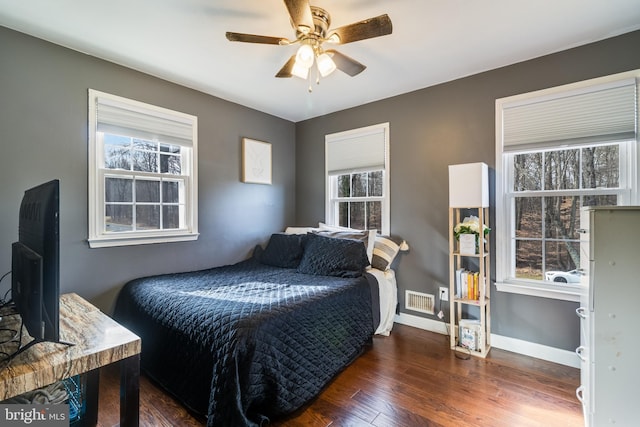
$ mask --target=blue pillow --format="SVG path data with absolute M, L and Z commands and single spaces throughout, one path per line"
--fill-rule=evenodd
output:
M 278 233 L 273 233 L 265 249 L 260 255 L 259 259 L 261 263 L 277 267 L 288 268 L 297 268 L 303 254 L 303 248 L 306 235 L 301 235 Z
M 366 247 L 363 242 L 349 239 L 334 238 L 310 233 L 307 237 L 302 258 L 296 270 L 300 273 L 318 275 L 344 277 L 357 277 L 362 275 L 369 263 L 366 251 Z

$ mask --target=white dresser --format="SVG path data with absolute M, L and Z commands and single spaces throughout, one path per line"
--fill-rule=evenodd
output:
M 580 266 L 583 272 L 581 280 L 581 305 L 576 311 L 581 320 L 581 345 L 576 351 L 581 360 L 581 384 L 577 391 L 578 398 L 582 401 L 585 418 L 585 425 L 593 427 L 610 426 L 640 426 L 640 399 L 638 395 L 640 378 L 640 207 L 596 207 L 583 209 L 581 213 L 581 249 Z

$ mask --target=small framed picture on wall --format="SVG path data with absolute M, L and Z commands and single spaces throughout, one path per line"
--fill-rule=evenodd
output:
M 242 182 L 248 183 L 267 184 L 272 184 L 272 171 L 271 144 L 266 142 L 251 139 L 247 138 L 243 138 L 242 143 Z

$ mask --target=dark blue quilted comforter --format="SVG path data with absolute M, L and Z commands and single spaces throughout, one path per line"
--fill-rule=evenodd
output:
M 116 319 L 142 338 L 142 367 L 145 372 L 194 411 L 207 415 L 207 426 L 250 426 L 267 424 L 269 420 L 294 411 L 313 399 L 330 380 L 360 354 L 375 330 L 374 319 L 378 307 L 372 307 L 372 300 L 377 301 L 377 284 L 373 276 L 367 274 L 357 278 L 344 278 L 299 274 L 294 270 L 263 265 L 253 258 L 234 265 L 193 272 L 157 276 L 133 280 L 126 285 L 118 296 L 114 315 Z

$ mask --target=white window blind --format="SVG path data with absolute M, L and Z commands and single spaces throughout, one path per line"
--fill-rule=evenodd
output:
M 125 103 L 113 98 L 104 96 L 98 96 L 96 101 L 97 131 L 107 133 L 130 136 L 151 141 L 160 141 L 190 147 L 194 138 L 193 117 L 189 116 L 181 117 L 179 113 L 172 111 L 167 113 L 160 108 L 149 109 L 144 104 L 129 100 Z
M 332 135 L 327 135 L 326 139 L 327 171 L 328 175 L 337 175 L 365 171 L 380 170 L 385 168 L 385 143 L 386 133 L 384 127 L 379 127 L 368 132 L 362 133 L 356 135 L 343 133 Z
M 520 151 L 562 145 L 584 144 L 594 142 L 611 142 L 634 138 L 637 131 L 636 117 L 637 93 L 635 78 L 620 80 L 568 92 L 532 98 L 503 105 L 503 137 L 504 151 Z

